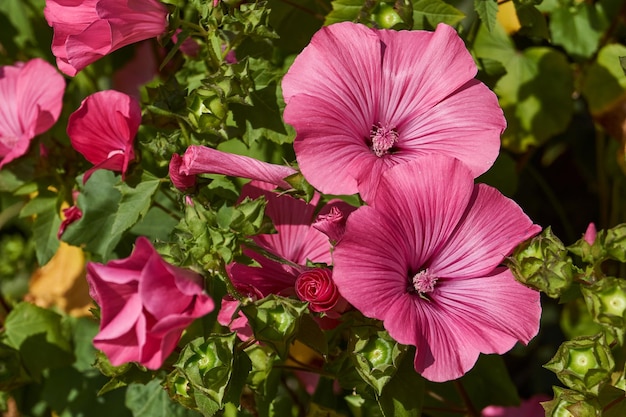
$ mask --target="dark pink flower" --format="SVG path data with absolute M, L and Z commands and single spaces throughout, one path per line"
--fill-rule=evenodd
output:
M 112 79 L 114 89 L 139 99 L 141 94 L 139 92 L 141 87 L 154 79 L 159 73 L 159 63 L 157 59 L 154 42 L 150 40 L 146 40 L 135 45 L 133 57 L 121 68 L 114 73 Z
M 95 170 L 104 169 L 121 172 L 124 179 L 129 164 L 135 157 L 133 146 L 133 142 L 141 121 L 141 109 L 139 103 L 132 97 L 120 92 L 112 90 L 105 90 L 93 94 L 84 99 L 79 109 L 70 115 L 68 122 L 67 132 L 73 147 L 95 166 L 87 171 L 82 179 L 85 183 Z
M 12 66 L 0 66 L 0 101 L 2 105 L 0 112 L 0 168 L 26 153 L 33 138 L 51 128 L 57 120 L 61 111 L 65 85 L 65 81 L 52 65 L 41 59 L 36 58 L 24 63 L 19 62 Z
M 552 399 L 548 396 L 543 394 L 538 394 L 522 402 L 522 404 L 518 407 L 488 406 L 482 410 L 481 417 L 545 417 L 545 411 L 540 402 L 550 401 L 548 400 Z
M 67 227 L 68 226 L 78 220 L 81 219 L 83 214 L 81 209 L 75 205 L 68 208 L 63 209 L 63 214 L 64 218 L 61 224 L 57 233 L 57 239 L 61 239 L 62 236 Z
M 500 266 L 503 260 L 520 243 L 538 232 L 540 227 L 533 224 L 517 204 L 489 186 L 474 185 L 472 172 L 460 161 L 439 155 L 429 155 L 405 164 L 400 164 L 384 173 L 371 206 L 362 206 L 349 216 L 343 238 L 335 248 L 333 277 L 344 298 L 366 316 L 382 320 L 387 331 L 399 343 L 416 346 L 415 369 L 430 381 L 444 381 L 458 378 L 472 368 L 480 353 L 505 353 L 518 341 L 526 343 L 538 332 L 541 309 L 538 293 L 517 282 L 508 268 Z
M 52 45 L 52 52 L 56 56 L 59 69 L 69 76 L 73 76 L 88 65 L 108 54 L 124 46 L 160 35 L 167 30 L 167 8 L 157 0 L 46 0 L 44 14 L 48 23 L 54 30 Z
M 90 288 L 90 294 L 100 307 L 101 313 L 100 332 L 94 337 L 94 345 L 105 353 L 113 365 L 117 366 L 129 362 L 137 362 L 150 369 L 158 369 L 175 348 L 183 331 L 194 320 L 211 312 L 215 306 L 212 299 L 202 291 L 202 276 L 193 272 L 171 265 L 164 261 L 145 237 L 139 237 L 129 258 L 111 261 L 105 265 L 92 262 L 87 263 L 87 278 Z
M 444 154 L 459 159 L 468 165 L 474 178 L 483 173 L 492 165 L 498 154 L 501 134 L 507 124 L 496 97 L 485 85 L 474 79 L 477 69 L 471 56 L 453 28 L 440 23 L 435 32 L 380 30 L 371 29 L 359 24 L 345 22 L 324 27 L 314 35 L 310 43 L 295 60 L 282 82 L 285 103 L 284 120 L 294 126 L 297 133 L 294 146 L 300 169 L 309 182 L 320 191 L 331 194 L 353 194 L 359 192 L 365 201 L 370 202 L 382 173 L 391 167 L 425 154 Z
M 298 172 L 294 169 L 287 166 L 273 164 L 257 160 L 250 157 L 223 152 L 218 150 L 203 146 L 191 145 L 186 151 L 178 169 L 179 178 L 201 174 L 221 174 L 231 176 L 241 177 L 273 184 L 285 189 L 292 187 L 283 179 Z M 172 167 L 170 163 L 170 178 L 172 174 Z
M 259 299 L 275 293 L 284 296 L 297 296 L 296 281 L 304 274 L 309 274 L 302 283 L 303 295 L 308 297 L 312 292 L 305 290 L 307 280 L 312 279 L 311 272 L 319 270 L 306 266 L 307 262 L 331 264 L 331 246 L 328 239 L 324 234 L 312 227 L 319 195 L 315 196 L 311 203 L 271 191 L 276 185 L 254 181 L 245 185 L 242 191 L 242 197 L 257 198 L 264 195 L 267 200 L 266 213 L 274 223 L 277 233 L 252 236 L 254 243 L 264 250 L 272 254 L 272 258 L 248 249 L 243 251 L 246 255 L 257 262 L 259 266 L 252 266 L 236 263 L 229 264 L 226 270 L 235 287 L 244 291 L 244 295 Z M 320 277 L 319 307 L 328 306 L 327 314 L 340 313 L 339 309 L 347 306 L 340 298 L 334 301 L 332 280 L 325 280 L 322 285 Z M 240 320 L 233 323 L 241 328 L 245 327 L 246 321 L 244 315 L 233 317 L 226 314 L 220 314 L 220 324 L 229 325 L 231 320 Z M 346 203 L 339 201 L 332 201 L 321 209 L 322 214 L 327 213 L 335 206 L 339 206 L 343 210 L 349 210 Z M 223 300 L 222 310 L 227 309 L 233 313 L 236 309 L 236 301 L 229 298 Z M 320 311 L 315 307 L 311 307 L 311 311 Z
M 341 239 L 345 230 L 345 226 L 347 219 L 347 215 L 342 212 L 337 206 L 331 207 L 330 213 L 319 215 L 316 220 L 311 226 L 327 235 L 332 245 L 336 245 Z

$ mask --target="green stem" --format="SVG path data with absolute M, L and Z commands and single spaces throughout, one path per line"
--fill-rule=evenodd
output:
M 480 417 L 480 413 L 477 411 L 467 393 L 467 392 L 460 381 L 456 380 L 454 384 L 457 391 L 461 397 L 467 409 L 468 417 Z
M 176 220 L 179 221 L 183 218 L 176 213 L 175 213 L 167 207 L 156 201 L 153 201 L 153 205 L 156 207 L 160 208 L 162 210 L 170 216 Z
M 208 32 L 201 26 L 197 24 L 183 20 L 180 21 L 181 25 L 182 26 L 192 30 L 194 34 L 196 34 L 203 37 L 207 37 L 208 36 Z
M 566 234 L 566 241 L 575 241 L 575 234 L 572 226 L 568 219 L 565 209 L 548 184 L 530 163 L 526 168 L 531 176 L 543 192 L 559 218 Z

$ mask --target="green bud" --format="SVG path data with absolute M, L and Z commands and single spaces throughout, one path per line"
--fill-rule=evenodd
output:
M 545 367 L 556 373 L 557 377 L 567 386 L 573 389 L 597 395 L 604 384 L 609 381 L 615 364 L 611 351 L 606 341 L 604 333 L 600 333 L 593 336 L 580 337 L 563 343 L 559 348 L 556 354 Z
M 517 280 L 530 287 L 543 292 L 553 298 L 558 298 L 570 285 L 574 276 L 575 268 L 564 245 L 552 232 L 549 226 L 540 234 L 519 245 L 509 259 L 511 270 Z
M 621 224 L 606 231 L 606 236 L 604 240 L 604 247 L 608 256 L 622 263 L 626 263 L 626 224 Z
M 590 286 L 582 286 L 581 289 L 587 307 L 591 314 L 594 321 L 610 328 L 617 337 L 621 339 L 626 327 L 626 280 L 613 277 L 607 277 Z
M 282 358 L 286 357 L 290 344 L 294 340 L 299 324 L 300 318 L 307 310 L 307 303 L 274 295 L 272 294 L 264 299 L 242 306 L 242 310 L 247 317 L 254 332 L 256 339 L 270 345 Z
M 374 388 L 380 396 L 384 387 L 397 371 L 398 364 L 407 350 L 406 346 L 398 344 L 395 340 L 392 339 L 386 331 L 382 331 L 370 326 L 360 326 L 352 329 L 351 332 L 348 350 L 351 354 L 351 358 L 359 374 L 367 384 Z
M 600 417 L 601 413 L 598 406 L 596 406 L 595 401 L 586 397 L 582 393 L 558 387 L 554 387 L 554 399 L 548 402 L 542 404 L 546 412 L 546 417 Z
M 376 8 L 373 15 L 374 20 L 378 26 L 383 29 L 391 29 L 397 24 L 403 23 L 403 21 L 399 14 L 396 11 L 393 6 L 386 3 L 380 2 Z

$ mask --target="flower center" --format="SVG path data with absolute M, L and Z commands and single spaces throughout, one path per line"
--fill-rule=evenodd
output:
M 370 132 L 371 146 L 372 151 L 374 152 L 376 156 L 381 157 L 388 154 L 393 147 L 397 144 L 399 136 L 396 130 L 387 128 L 388 127 L 378 124 L 373 126 Z
M 438 279 L 434 276 L 430 274 L 427 268 L 420 271 L 412 277 L 412 281 L 414 289 L 422 296 L 433 291 Z

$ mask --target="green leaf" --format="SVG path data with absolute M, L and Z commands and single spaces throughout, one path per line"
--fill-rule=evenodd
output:
M 582 93 L 587 100 L 590 110 L 594 114 L 600 114 L 608 110 L 620 101 L 626 90 L 626 76 L 621 66 L 620 58 L 626 56 L 626 46 L 618 44 L 611 44 L 602 48 L 599 53 L 596 61 L 592 64 L 583 80 Z
M 36 245 L 35 246 L 36 254 L 39 265 L 45 265 L 55 254 L 59 246 L 57 235 L 61 222 L 60 218 L 57 214 L 58 211 L 59 195 L 46 190 L 39 192 L 37 196 L 28 202 L 21 210 L 20 215 L 21 218 L 32 216 L 34 217 L 33 230 L 33 234 Z
M 324 25 L 329 25 L 335 23 L 347 21 L 357 21 L 365 6 L 365 0 L 336 0 L 331 2 L 332 10 L 326 17 Z
M 4 336 L 6 344 L 18 350 L 22 359 L 24 366 L 32 377 L 39 378 L 43 370 L 53 367 L 62 367 L 73 362 L 74 358 L 67 331 L 62 322 L 62 317 L 54 312 L 36 306 L 26 302 L 21 302 L 9 314 L 6 319 Z
M 597 50 L 600 40 L 609 24 L 608 20 L 605 15 L 600 2 L 594 3 L 580 2 L 568 7 L 563 6 L 558 8 L 551 13 L 549 26 L 552 34 L 552 42 L 556 45 L 562 45 L 570 55 L 577 58 L 587 58 L 592 56 Z
M 84 245 L 86 250 L 90 252 L 99 260 L 108 260 L 121 238 L 124 232 L 136 224 L 141 217 L 145 215 L 158 188 L 160 180 L 144 172 L 143 181 L 133 188 L 126 184 L 118 184 L 118 177 L 109 171 L 99 170 L 92 175 L 81 191 L 77 204 L 83 212 L 82 219 L 68 226 L 63 236 L 63 240 L 75 246 L 80 246 Z
M 199 413 L 185 408 L 179 404 L 172 401 L 157 379 L 155 379 L 144 385 L 134 383 L 128 386 L 126 395 L 125 404 L 132 412 L 134 417 L 200 417 Z
M 474 8 L 483 23 L 487 28 L 489 32 L 493 32 L 492 31 L 496 25 L 497 18 L 498 6 L 497 0 L 474 0 Z
M 477 36 L 475 52 L 478 57 L 498 60 L 508 72 L 496 83 L 494 90 L 500 99 L 500 104 L 504 111 L 508 126 L 503 135 L 503 146 L 515 152 L 523 152 L 530 146 L 537 146 L 566 129 L 571 119 L 573 112 L 572 93 L 574 89 L 572 72 L 566 56 L 552 48 L 540 47 L 530 47 L 521 52 L 517 52 L 499 24 L 491 35 L 482 25 Z
M 425 384 L 425 380 L 415 372 L 413 364 L 414 351 L 409 351 L 404 357 L 398 368 L 397 372 L 384 388 L 381 395 L 377 398 L 381 411 L 385 417 L 417 417 L 421 415 L 424 400 Z
M 432 30 L 436 28 L 437 24 L 444 23 L 453 26 L 460 22 L 466 15 L 456 8 L 441 0 L 413 0 L 413 29 L 421 29 Z

